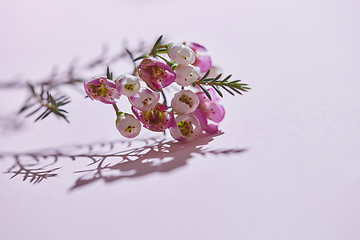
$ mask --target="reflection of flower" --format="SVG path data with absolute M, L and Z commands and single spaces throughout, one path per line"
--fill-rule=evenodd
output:
M 146 83 L 148 87 L 155 91 L 161 91 L 162 88 L 164 88 L 169 85 L 175 80 L 176 76 L 175 72 L 171 69 L 171 67 L 161 60 L 154 58 L 146 58 L 140 63 L 138 73 L 139 73 L 139 77 Z
M 144 127 L 152 131 L 161 132 L 170 127 L 173 123 L 174 119 L 174 115 L 172 112 L 168 111 L 168 107 L 164 105 L 158 103 L 155 107 L 149 110 L 145 111 L 138 111 L 135 107 L 131 107 L 134 114 L 144 125 Z
M 120 95 L 117 90 L 114 82 L 110 80 L 103 76 L 101 77 L 94 78 L 84 83 L 84 87 L 86 92 L 90 99 L 94 100 L 95 99 L 107 104 L 114 104 L 116 103 L 115 99 L 119 99 Z
M 169 130 L 173 138 L 179 141 L 191 141 L 196 138 L 200 134 L 201 130 L 201 126 L 199 121 L 195 116 L 186 114 L 179 114 L 175 119 L 175 124 L 172 125 Z
M 206 48 L 199 44 L 191 42 L 192 43 L 187 44 L 195 53 L 195 63 L 194 61 L 193 65 L 199 67 L 202 73 L 204 73 L 211 68 L 212 64 L 211 58 L 210 57 L 207 53 L 207 52 Z
M 133 138 L 139 135 L 139 134 L 141 130 L 141 125 L 138 119 L 136 119 L 133 115 L 125 113 L 120 113 L 116 120 L 116 126 L 121 135 L 128 138 Z

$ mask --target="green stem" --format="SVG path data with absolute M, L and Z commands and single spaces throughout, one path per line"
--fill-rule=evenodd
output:
M 233 87 L 237 89 L 243 90 L 244 91 L 251 88 L 247 87 L 247 84 L 241 83 L 224 82 L 220 81 L 205 81 L 199 80 L 195 83 L 199 85 L 212 86 L 224 86 Z
M 133 62 L 135 62 L 141 59 L 150 57 L 150 55 L 146 54 L 144 55 L 143 55 L 134 59 L 133 58 Z
M 164 60 L 167 64 L 169 64 L 169 60 L 168 60 L 160 55 L 159 54 L 155 54 L 155 56 L 160 58 Z
M 165 93 L 164 94 L 163 90 L 161 90 L 161 95 L 162 93 L 163 99 L 164 99 L 163 104 L 167 106 L 167 101 Z
M 158 54 L 153 55 L 156 57 L 158 57 L 165 61 L 172 69 L 173 70 L 175 69 L 178 64 L 173 61 L 170 61 Z
M 122 112 L 118 109 L 118 108 L 116 104 L 112 104 L 113 107 L 117 115 L 120 113 Z

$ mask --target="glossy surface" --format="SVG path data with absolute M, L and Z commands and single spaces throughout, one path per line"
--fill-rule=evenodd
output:
M 1 81 L 14 78 L 32 80 L 47 76 L 54 66 L 64 70 L 75 56 L 84 63 L 99 55 L 103 44 L 107 44 L 111 53 L 119 52 L 124 39 L 128 40 L 129 48 L 136 48 L 140 39 L 150 45 L 162 33 L 171 41 L 192 41 L 206 46 L 214 64 L 225 73 L 250 84 L 252 90 L 243 96 L 232 97 L 225 92 L 221 104 L 225 107 L 226 115 L 218 128 L 225 133 L 214 137 L 205 136 L 192 143 L 173 143 L 168 134 L 164 141 L 162 133 L 152 133 L 144 129 L 135 140 L 123 139 L 114 126 L 115 114 L 110 106 L 84 98 L 85 94 L 65 88 L 74 100 L 68 107 L 70 124 L 52 117 L 34 124 L 30 118 L 20 131 L 11 131 L 13 125 L 18 126 L 22 119 L 5 121 L 7 126 L 1 130 L 0 153 L 9 157 L 0 160 L 0 239 L 167 239 L 176 240 L 193 239 L 316 240 L 360 240 L 359 220 L 360 210 L 360 162 L 359 153 L 360 131 L 359 32 L 360 6 L 358 1 L 184 1 L 180 2 L 150 1 L 79 1 L 16 1 L 2 0 L 0 4 L 0 75 Z M 26 152 L 54 155 L 47 159 L 39 158 L 43 167 L 58 156 L 58 162 L 50 167 L 57 175 L 34 185 L 20 176 L 10 179 L 12 175 L 3 173 L 16 163 L 13 155 Z M 3 116 L 15 110 L 25 99 L 25 90 L 0 90 L 0 112 Z M 113 68 L 116 75 L 132 72 L 131 61 L 126 60 Z M 98 155 L 111 153 L 113 157 L 88 165 L 94 161 L 87 156 L 94 153 Z M 131 111 L 127 100 L 120 97 L 119 106 L 127 112 Z M 95 69 L 94 76 L 102 73 L 103 69 Z M 120 164 L 125 158 L 132 161 Z M 160 11 L 150 16 L 146 13 Z M 96 169 L 103 169 L 101 176 Z

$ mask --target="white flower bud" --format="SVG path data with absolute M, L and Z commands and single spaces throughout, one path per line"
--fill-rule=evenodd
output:
M 116 127 L 122 136 L 126 137 L 127 138 L 133 138 L 139 135 L 139 134 L 141 130 L 141 125 L 140 121 L 130 114 L 124 113 L 125 114 L 121 114 L 116 120 Z
M 188 114 L 193 112 L 198 107 L 199 103 L 199 99 L 196 94 L 189 90 L 181 90 L 181 91 L 175 94 L 171 102 L 172 107 L 175 112 L 181 114 Z
M 195 54 L 193 50 L 189 47 L 183 44 L 179 43 L 173 43 L 169 48 L 167 53 L 170 58 L 171 59 L 176 62 L 180 64 L 184 64 L 185 65 L 194 63 L 195 59 Z
M 141 88 L 138 93 L 131 97 L 129 97 L 129 100 L 132 105 L 136 108 L 142 111 L 146 111 L 151 109 L 155 107 L 155 106 L 158 102 L 160 97 L 160 93 L 158 92 L 154 92 L 150 90 L 147 88 Z
M 175 119 L 176 124 L 175 124 L 171 127 L 170 128 L 170 133 L 174 139 L 185 142 L 187 141 L 191 141 L 198 137 L 202 129 L 199 121 L 195 116 L 186 114 L 180 114 L 182 115 L 178 115 Z
M 188 65 L 178 65 L 175 70 L 176 76 L 176 80 L 175 78 L 176 83 L 180 85 L 181 86 L 188 86 L 190 85 L 197 80 L 198 80 L 201 75 L 201 73 L 200 68 L 194 66 L 190 64 Z
M 125 74 L 121 76 L 120 76 L 119 80 L 116 83 L 116 87 L 119 93 L 124 95 L 128 97 L 130 97 L 134 95 L 138 92 L 140 88 L 140 84 L 139 79 L 135 76 L 129 74 Z

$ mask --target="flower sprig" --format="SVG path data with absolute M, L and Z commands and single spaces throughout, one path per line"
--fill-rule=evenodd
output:
M 28 83 L 28 87 L 30 90 L 30 95 L 21 108 L 18 113 L 20 114 L 28 111 L 26 117 L 30 117 L 41 110 L 43 111 L 34 121 L 42 120 L 51 114 L 55 114 L 66 121 L 69 122 L 65 114 L 69 112 L 61 108 L 72 101 L 65 95 L 62 95 L 55 97 L 48 91 L 50 90 L 45 90 L 45 85 L 41 85 L 41 89 L 40 93 L 36 93 L 34 85 Z
M 211 59 L 206 50 L 202 45 L 195 43 L 162 43 L 162 36 L 160 36 L 149 52 L 135 58 L 129 50 L 128 53 L 134 63 L 134 69 L 133 74 L 122 74 L 114 80 L 112 72 L 107 68 L 106 76 L 95 77 L 84 83 L 85 91 L 90 99 L 100 101 L 106 104 L 112 104 L 116 112 L 116 127 L 123 136 L 130 138 L 136 137 L 140 132 L 141 126 L 155 132 L 162 132 L 169 129 L 172 136 L 179 141 L 190 141 L 196 138 L 201 132 L 214 133 L 219 130 L 215 123 L 221 122 L 225 114 L 225 108 L 218 103 L 219 99 L 217 95 L 223 98 L 222 89 L 233 95 L 247 92 L 250 88 L 239 80 L 230 80 L 230 75 L 221 80 L 222 74 L 213 77 L 209 77 L 213 67 Z M 131 106 L 132 114 L 120 111 L 116 104 L 117 99 L 123 95 L 127 97 Z M 173 95 L 170 107 L 163 89 L 174 83 L 181 87 L 181 90 Z M 163 98 L 163 103 L 159 103 L 160 92 Z
M 210 68 L 204 75 L 202 78 L 194 82 L 193 84 L 194 88 L 196 85 L 200 87 L 211 101 L 211 97 L 206 88 L 205 88 L 201 85 L 210 86 L 216 91 L 219 96 L 223 97 L 223 95 L 219 88 L 223 89 L 232 95 L 235 95 L 234 92 L 238 94 L 242 95 L 241 91 L 246 92 L 252 88 L 248 88 L 248 84 L 241 83 L 240 84 L 241 80 L 235 80 L 229 81 L 229 80 L 232 76 L 233 75 L 229 75 L 222 80 L 220 80 L 220 79 L 222 75 L 221 73 L 216 76 L 217 77 L 212 78 L 208 78 L 208 77 L 210 73 Z
M 108 53 L 108 49 L 105 45 L 100 54 L 89 61 L 81 63 L 75 59 L 70 63 L 68 67 L 61 71 L 55 68 L 45 77 L 37 79 L 31 79 L 27 78 L 21 79 L 18 75 L 12 79 L 0 79 L 0 91 L 10 89 L 19 90 L 23 89 L 28 93 L 28 97 L 16 112 L 21 114 L 26 117 L 32 117 L 35 113 L 39 113 L 40 110 L 44 110 L 50 108 L 48 112 L 37 116 L 41 118 L 36 118 L 35 121 L 41 120 L 53 115 L 58 117 L 63 120 L 67 120 L 68 113 L 63 111 L 56 111 L 64 108 L 65 98 L 68 102 L 71 98 L 64 93 L 62 87 L 69 87 L 78 90 L 83 83 L 93 74 L 93 70 L 99 68 L 112 64 L 115 64 L 127 58 L 129 51 L 125 45 L 121 51 L 110 54 Z M 137 47 L 131 50 L 133 54 L 138 54 L 144 51 L 144 42 L 140 41 L 137 45 Z M 64 117 L 55 113 L 61 113 Z M 59 100 L 58 97 L 64 97 Z

